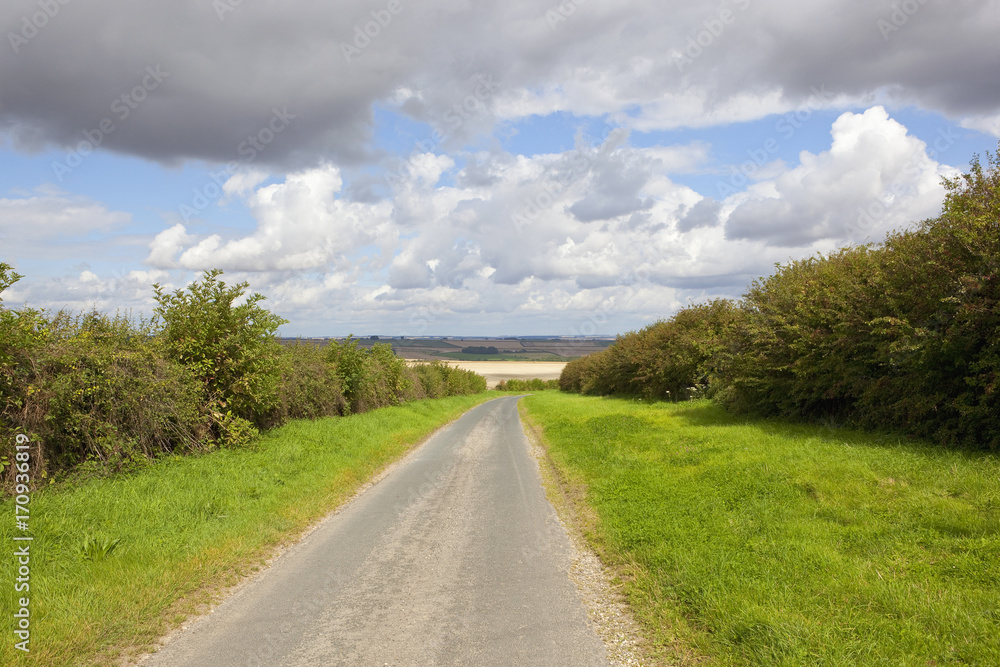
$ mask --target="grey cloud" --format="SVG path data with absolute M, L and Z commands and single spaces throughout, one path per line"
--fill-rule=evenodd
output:
M 494 186 L 500 182 L 501 178 L 499 171 L 501 167 L 508 165 L 513 161 L 513 156 L 498 151 L 488 152 L 481 152 L 468 156 L 466 163 L 455 179 L 457 186 L 463 188 L 481 188 Z
M 59 144 L 77 144 L 106 117 L 116 128 L 105 137 L 101 147 L 167 162 L 195 157 L 217 162 L 247 161 L 251 153 L 244 141 L 265 131 L 276 108 L 295 116 L 293 121 L 253 156 L 257 162 L 284 165 L 312 163 L 326 155 L 345 163 L 368 159 L 373 102 L 388 95 L 421 58 L 422 40 L 406 37 L 417 30 L 415 11 L 398 16 L 385 36 L 355 63 L 346 62 L 339 43 L 350 38 L 354 21 L 362 21 L 370 8 L 362 2 L 334 6 L 317 2 L 298 2 L 264 7 L 244 2 L 221 20 L 210 3 L 117 3 L 101 1 L 68 3 L 16 54 L 6 53 L 0 63 L 0 103 L 3 126 L 17 142 L 38 144 L 40 135 Z M 6 2 L 0 12 L 4 35 L 37 9 L 34 1 Z M 155 88 L 139 92 L 149 68 L 165 73 Z M 141 100 L 120 98 L 136 90 Z
M 265 5 L 243 2 L 220 18 L 211 2 L 127 3 L 93 0 L 60 5 L 59 13 L 23 43 L 1 45 L 9 50 L 0 60 L 0 129 L 22 150 L 38 150 L 47 143 L 76 144 L 106 117 L 116 124 L 101 148 L 169 163 L 194 158 L 218 162 L 245 160 L 242 143 L 265 128 L 275 108 L 286 108 L 296 119 L 253 157 L 259 163 L 289 167 L 333 160 L 344 166 L 378 159 L 370 145 L 374 104 L 389 101 L 402 88 L 418 94 L 403 110 L 443 131 L 450 146 L 491 129 L 495 97 L 516 97 L 567 83 L 585 85 L 587 76 L 604 75 L 609 87 L 599 99 L 566 99 L 576 114 L 608 113 L 655 103 L 668 95 L 701 89 L 710 108 L 739 96 L 777 90 L 792 103 L 805 100 L 822 84 L 833 95 L 885 95 L 959 117 L 995 113 L 1000 105 L 1000 70 L 996 66 L 995 36 L 1000 30 L 1000 2 L 924 3 L 911 15 L 894 16 L 901 4 L 890 0 L 867 3 L 815 2 L 806 4 L 782 0 L 696 4 L 677 2 L 586 3 L 553 30 L 545 20 L 545 6 L 532 2 L 402 3 L 403 10 L 348 62 L 341 47 L 384 5 L 353 0 L 334 5 L 316 0 L 301 0 Z M 681 50 L 725 7 L 736 17 L 682 72 L 669 55 Z M 170 75 L 123 119 L 110 108 L 115 101 L 142 83 L 147 67 L 159 66 Z M 0 35 L 21 35 L 25 18 L 39 10 L 35 0 L 9 0 L 0 9 Z M 473 93 L 480 74 L 501 85 L 468 117 L 446 115 Z M 596 198 L 577 207 L 583 218 L 609 215 L 624 207 Z M 636 74 L 635 62 L 649 62 L 648 71 Z
M 607 220 L 631 213 L 647 210 L 653 203 L 653 199 L 640 197 L 640 192 L 652 176 L 652 165 L 648 159 L 644 159 L 637 153 L 625 150 L 616 151 L 609 153 L 602 149 L 593 156 L 590 171 L 591 178 L 588 183 L 588 194 L 568 208 L 569 212 L 581 222 L 592 222 L 600 220 Z
M 408 289 L 429 287 L 432 283 L 433 273 L 426 264 L 411 260 L 395 263 L 390 270 L 388 284 L 395 289 Z
M 344 196 L 351 201 L 368 204 L 375 204 L 385 198 L 386 185 L 384 179 L 368 173 L 351 174 L 344 187 Z
M 710 275 L 683 275 L 651 272 L 650 279 L 657 284 L 687 290 L 720 290 L 726 293 L 735 295 L 743 291 L 756 274 L 744 273 L 730 273 Z M 766 272 L 767 267 L 763 267 L 760 272 Z
M 729 217 L 726 224 L 726 236 L 731 239 L 760 240 L 787 247 L 805 246 L 823 238 L 841 236 L 848 220 L 838 209 L 831 210 L 801 202 L 794 206 L 789 201 L 778 199 L 751 200 L 737 208 Z
M 678 230 L 682 232 L 687 232 L 700 227 L 711 227 L 716 226 L 719 222 L 719 215 L 721 208 L 721 203 L 710 197 L 705 197 L 694 205 L 688 209 L 683 210 L 682 216 L 677 225 Z

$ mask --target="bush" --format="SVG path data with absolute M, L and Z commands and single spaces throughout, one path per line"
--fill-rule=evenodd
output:
M 709 393 L 735 411 L 856 424 L 930 438 L 938 442 L 1000 449 L 1000 183 L 1000 154 L 988 155 L 986 168 L 976 156 L 969 174 L 944 182 L 948 191 L 940 217 L 922 222 L 915 230 L 891 233 L 881 245 L 852 247 L 778 266 L 774 275 L 754 281 L 738 305 L 722 301 L 684 309 L 670 319 L 622 336 L 607 350 L 570 363 L 560 377 L 560 388 L 583 393 L 640 395 L 649 398 L 678 398 Z
M 857 424 L 871 428 L 886 428 L 942 442 L 1000 449 L 1000 152 L 988 155 L 985 168 L 976 156 L 969 173 L 945 182 L 947 193 L 940 217 L 922 222 L 915 230 L 891 233 L 881 245 L 847 248 L 779 266 L 773 275 L 754 281 L 738 305 L 723 301 L 683 309 L 671 319 L 619 337 L 608 350 L 569 363 L 559 380 L 562 390 L 596 394 L 628 394 L 660 399 L 701 395 L 703 387 L 734 411 Z
M 1000 447 L 1000 402 L 997 383 L 1000 376 L 1000 258 L 1000 152 L 987 156 L 987 168 L 974 156 L 969 174 L 944 182 L 948 191 L 940 217 L 925 221 L 914 231 L 891 235 L 884 244 L 881 293 L 886 303 L 884 316 L 877 322 L 880 357 L 887 371 L 878 377 L 860 402 L 857 420 L 864 425 L 890 423 L 906 431 L 950 444 L 975 444 L 996 450 Z
M 770 277 L 754 281 L 742 301 L 742 318 L 732 330 L 731 341 L 736 353 L 726 357 L 722 364 L 728 390 L 723 395 L 723 401 L 733 409 L 764 414 L 782 414 L 796 417 L 838 419 L 850 414 L 878 368 L 873 322 L 881 313 L 877 293 L 879 282 L 879 252 L 866 247 L 850 247 L 824 257 L 813 257 L 783 265 Z
M 342 343 L 331 341 L 327 351 L 327 360 L 334 365 L 343 385 L 343 394 L 347 402 L 350 413 L 358 413 L 399 403 L 410 390 L 410 377 L 406 372 L 405 361 L 394 353 L 390 344 L 377 343 L 369 349 L 359 348 L 355 339 L 350 337 Z
M 592 367 L 597 357 L 606 351 L 600 351 L 568 362 L 561 372 L 558 382 L 560 390 L 575 393 L 583 393 L 583 387 L 585 379 L 590 377 Z
M 621 335 L 610 348 L 568 363 L 560 376 L 559 385 L 562 390 L 597 395 L 630 395 L 663 400 L 681 400 L 703 392 L 717 373 L 719 365 L 731 349 L 733 334 L 742 315 L 734 302 L 720 299 L 711 302 L 682 309 L 669 320 L 656 322 L 639 331 Z
M 422 363 L 414 364 L 410 369 L 419 383 L 420 390 L 423 396 L 431 398 L 480 393 L 486 390 L 486 381 L 484 377 L 471 371 L 454 367 L 439 361 L 428 363 Z
M 909 231 L 892 233 L 878 248 L 848 248 L 829 255 L 784 265 L 772 276 L 754 284 L 742 302 L 748 323 L 738 343 L 739 353 L 728 368 L 727 404 L 738 410 L 810 418 L 834 419 L 873 428 L 886 428 L 933 439 L 942 444 L 964 444 L 1000 449 L 1000 403 L 997 384 L 1000 366 L 1000 163 L 995 154 L 986 170 L 975 157 L 969 174 L 945 182 L 948 191 L 941 215 Z
M 46 321 L 39 311 L 25 308 L 19 311 L 7 309 L 0 298 L 0 419 L 0 436 L 4 443 L 9 443 L 15 435 L 15 424 L 23 425 L 37 420 L 40 416 L 31 414 L 27 398 L 37 389 L 37 355 L 48 339 L 49 333 Z M 23 277 L 13 271 L 9 265 L 0 262 L 0 293 Z
M 191 370 L 202 386 L 207 413 L 215 420 L 213 430 L 223 443 L 234 444 L 225 434 L 236 431 L 243 433 L 246 429 L 234 427 L 240 419 L 258 426 L 264 425 L 277 407 L 277 387 L 279 378 L 277 330 L 285 321 L 258 305 L 265 297 L 253 292 L 240 306 L 234 304 L 244 296 L 249 284 L 245 282 L 229 287 L 218 278 L 222 270 L 205 271 L 203 281 L 193 283 L 186 289 L 167 294 L 157 283 L 153 286 L 158 307 L 154 311 L 162 323 L 158 332 L 167 356 Z
M 30 435 L 39 448 L 35 461 L 41 470 L 66 470 L 90 460 L 102 469 L 112 470 L 135 465 L 165 452 L 199 450 L 208 442 L 200 406 L 201 391 L 194 376 L 185 368 L 164 358 L 157 341 L 151 338 L 149 323 L 136 323 L 124 315 L 110 316 L 97 312 L 76 316 L 61 312 L 44 322 L 44 341 L 31 350 L 29 371 L 20 377 L 19 398 L 13 403 L 19 409 L 5 413 L 5 426 Z
M 281 424 L 291 419 L 308 419 L 347 414 L 348 404 L 343 392 L 342 382 L 335 365 L 329 362 L 326 351 L 317 345 L 298 341 L 293 344 L 282 347 L 278 362 L 279 374 L 277 405 L 270 420 L 273 425 Z
M 253 293 L 239 306 L 248 284 L 227 287 L 219 278 L 221 271 L 210 271 L 190 287 L 167 294 L 155 284 L 157 321 L 136 321 L 125 315 L 46 313 L 25 308 L 18 311 L 0 307 L 0 469 L 5 471 L 2 482 L 11 489 L 15 434 L 29 435 L 34 446 L 32 478 L 40 479 L 48 473 L 73 470 L 108 472 L 148 461 L 164 453 L 199 451 L 221 445 L 238 446 L 257 438 L 258 428 L 274 426 L 295 418 L 311 418 L 360 412 L 426 396 L 446 396 L 484 391 L 485 378 L 440 364 L 412 369 L 385 343 L 361 350 L 353 339 L 326 349 L 300 342 L 281 348 L 274 334 L 284 321 L 259 306 L 262 296 Z M 7 264 L 0 264 L 0 293 L 21 278 Z

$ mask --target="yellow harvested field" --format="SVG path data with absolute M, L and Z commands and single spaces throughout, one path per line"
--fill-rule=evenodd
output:
M 448 364 L 464 369 L 471 370 L 486 377 L 488 388 L 494 388 L 499 381 L 510 379 L 532 379 L 537 378 L 545 380 L 558 379 L 567 362 L 529 361 L 447 361 Z

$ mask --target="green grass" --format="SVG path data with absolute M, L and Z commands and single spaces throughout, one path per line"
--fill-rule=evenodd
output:
M 655 404 L 545 392 L 523 399 L 525 413 L 542 430 L 553 462 L 568 487 L 579 491 L 594 518 L 583 529 L 602 557 L 622 575 L 628 598 L 657 656 L 665 662 L 694 662 L 723 665 L 999 665 L 1000 655 L 1000 462 L 996 456 L 948 450 L 898 438 L 770 420 L 736 419 L 709 402 Z
M 276 545 L 293 540 L 304 529 L 344 501 L 368 478 L 437 428 L 496 393 L 416 402 L 350 417 L 293 422 L 266 434 L 249 450 L 221 450 L 203 456 L 167 458 L 133 475 L 60 484 L 33 493 L 31 500 L 31 633 L 30 655 L 14 649 L 12 632 L 15 560 L 8 555 L 0 563 L 5 595 L 0 596 L 0 612 L 7 630 L 0 645 L 0 665 L 68 665 L 111 664 L 121 653 L 136 653 L 211 598 L 218 589 L 257 569 Z M 12 500 L 2 501 L 0 535 L 5 554 L 13 553 L 14 511 Z

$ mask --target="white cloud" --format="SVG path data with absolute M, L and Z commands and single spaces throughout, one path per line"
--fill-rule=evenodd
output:
M 242 196 L 250 192 L 261 183 L 268 178 L 269 174 L 263 170 L 250 168 L 239 171 L 231 176 L 223 185 L 223 192 L 228 196 Z
M 716 203 L 670 178 L 679 171 L 701 175 L 713 168 L 707 144 L 636 148 L 620 132 L 595 148 L 583 142 L 573 151 L 526 156 L 509 154 L 496 147 L 466 156 L 461 168 L 452 157 L 418 152 L 384 200 L 356 201 L 344 197 L 344 175 L 336 165 L 291 172 L 278 183 L 250 178 L 230 195 L 250 211 L 255 227 L 246 233 L 199 232 L 178 224 L 158 232 L 149 243 L 148 272 L 108 276 L 109 271 L 84 265 L 65 277 L 27 281 L 15 295 L 40 305 L 150 308 L 153 281 L 179 287 L 207 268 L 225 268 L 227 282 L 249 281 L 252 289 L 268 296 L 267 307 L 293 322 L 284 333 L 315 335 L 358 333 L 617 333 L 668 315 L 689 300 L 739 295 L 751 279 L 771 272 L 774 263 L 833 249 L 845 240 L 879 239 L 885 229 L 933 215 L 941 202 L 940 176 L 951 171 L 928 155 L 929 148 L 878 106 L 861 113 L 845 113 L 833 123 L 828 150 L 801 153 L 797 165 L 773 162 L 748 189 Z M 851 229 L 863 206 L 877 206 L 870 228 Z M 92 228 L 100 230 L 104 217 L 93 216 Z
M 152 284 L 160 282 L 170 287 L 170 276 L 168 272 L 155 270 L 151 271 L 134 270 L 120 275 L 102 277 L 87 268 L 77 273 L 58 277 L 42 278 L 27 276 L 4 293 L 4 301 L 9 307 L 22 302 L 36 308 L 62 309 L 76 313 L 96 309 L 107 313 L 130 312 L 135 316 L 151 313 L 154 306 Z
M 40 194 L 23 197 L 0 198 L 0 260 L 16 265 L 23 259 L 42 258 L 53 261 L 71 257 L 79 258 L 81 253 L 95 252 L 107 248 L 109 235 L 126 229 L 133 219 L 127 212 L 109 210 L 105 205 L 83 196 L 76 196 L 46 188 L 39 188 Z
M 965 128 L 972 129 L 1000 138 L 1000 114 L 995 115 L 979 116 L 965 119 L 961 122 L 961 126 Z
M 5 241 L 5 248 L 24 243 L 51 240 L 58 238 L 82 238 L 94 232 L 108 232 L 130 223 L 131 215 L 125 212 L 111 211 L 105 206 L 86 197 L 51 192 L 40 195 L 21 198 L 0 198 L 0 235 Z
M 832 143 L 830 150 L 819 154 L 802 151 L 799 165 L 771 179 L 752 185 L 746 194 L 733 195 L 726 202 L 732 206 L 725 224 L 728 238 L 759 240 L 778 246 L 807 246 L 823 240 L 858 241 L 878 241 L 889 231 L 937 214 L 944 194 L 940 177 L 956 172 L 929 157 L 925 143 L 907 132 L 905 127 L 890 118 L 883 107 L 873 107 L 862 114 L 845 113 L 836 120 L 831 129 Z
M 327 165 L 318 168 L 288 174 L 283 182 L 260 187 L 247 196 L 246 203 L 258 225 L 253 233 L 244 237 L 224 239 L 220 234 L 212 234 L 194 243 L 195 238 L 180 224 L 156 236 L 146 263 L 159 268 L 178 267 L 197 270 L 212 268 L 248 271 L 322 270 L 344 261 L 368 245 L 392 246 L 397 231 L 389 224 L 390 205 L 385 202 L 371 205 L 346 201 L 337 197 L 343 186 L 339 168 Z
M 285 317 L 305 322 L 318 315 L 316 304 L 337 304 L 336 320 L 393 322 L 411 335 L 444 331 L 463 322 L 470 312 L 484 326 L 501 315 L 527 322 L 549 318 L 581 323 L 613 301 L 616 328 L 642 317 L 663 317 L 690 298 L 739 294 L 750 279 L 768 273 L 775 262 L 832 249 L 845 240 L 879 239 L 884 230 L 932 215 L 941 202 L 940 176 L 951 171 L 927 156 L 928 147 L 877 106 L 862 113 L 845 113 L 832 124 L 830 149 L 817 154 L 802 152 L 798 166 L 771 165 L 779 173 L 722 202 L 711 202 L 689 188 L 672 182 L 668 174 L 679 165 L 696 169 L 707 153 L 701 146 L 666 149 L 629 147 L 617 134 L 595 149 L 582 144 L 572 152 L 525 157 L 498 153 L 475 154 L 458 171 L 450 157 L 415 155 L 405 179 L 395 184 L 392 203 L 346 203 L 336 197 L 343 184 L 334 166 L 292 174 L 282 183 L 260 187 L 246 198 L 258 228 L 246 237 L 225 240 L 218 234 L 194 240 L 181 226 L 162 232 L 149 259 L 180 256 L 178 266 L 191 269 L 215 266 L 255 272 Z M 875 203 L 879 213 L 871 226 L 855 230 L 859 207 Z M 338 259 L 364 248 L 379 249 L 344 261 Z M 454 184 L 442 184 L 444 174 L 451 174 Z

